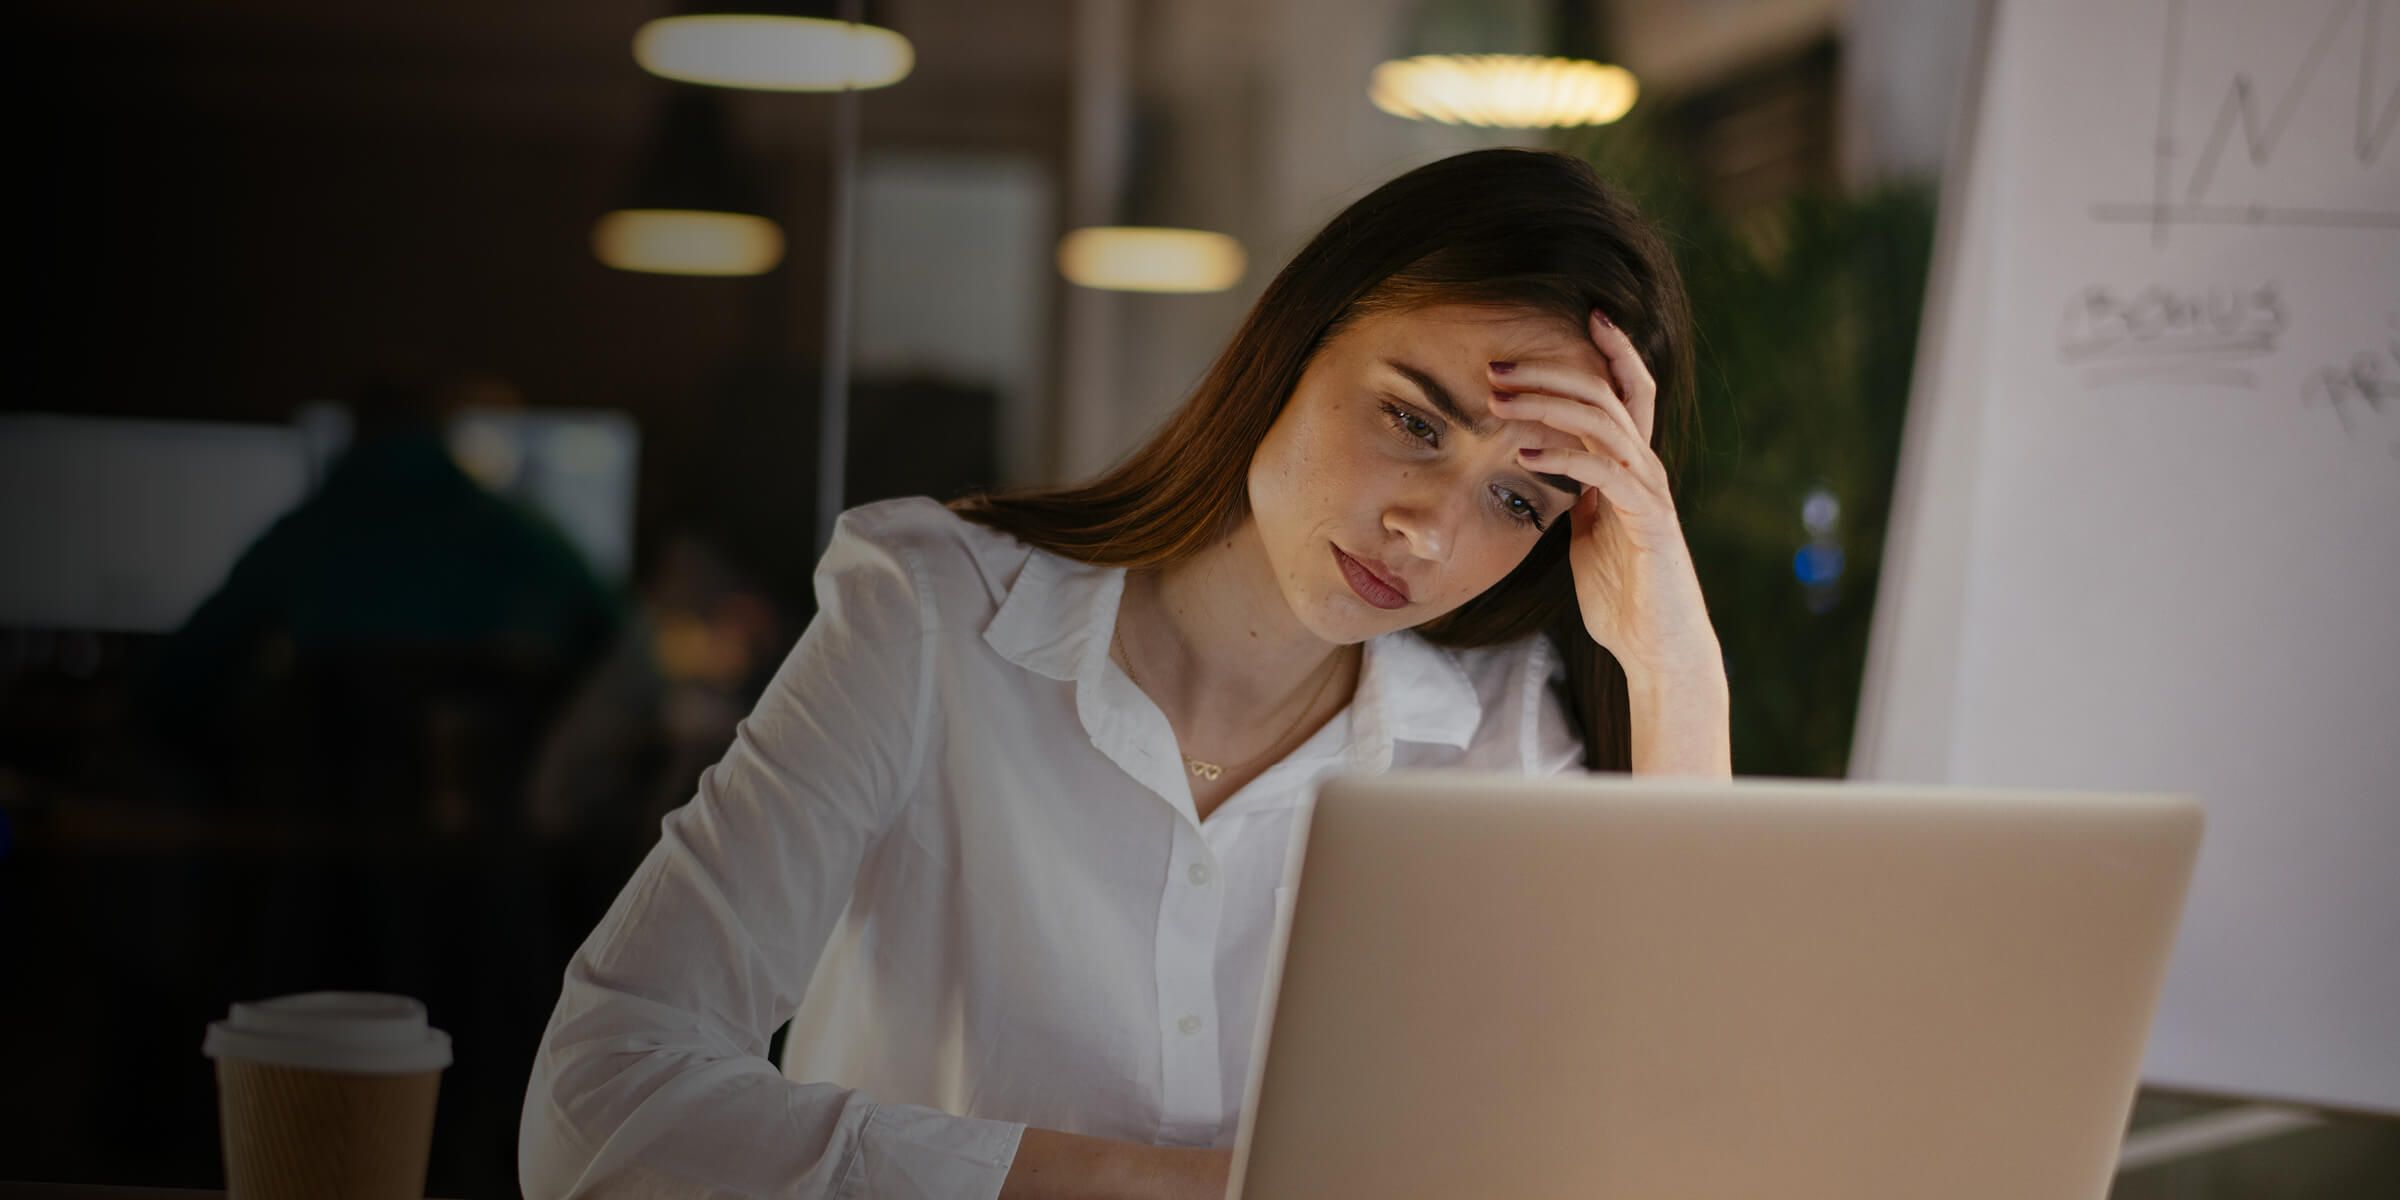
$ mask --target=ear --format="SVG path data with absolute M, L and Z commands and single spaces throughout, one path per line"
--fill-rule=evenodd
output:
M 1603 499 L 1599 488 L 1586 486 L 1571 508 L 1572 527 L 1576 538 L 1585 535 L 1600 518 Z

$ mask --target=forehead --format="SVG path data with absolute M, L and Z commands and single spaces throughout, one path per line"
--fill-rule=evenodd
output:
M 1460 356 L 1476 362 L 1570 357 L 1595 351 L 1580 329 L 1554 316 L 1529 309 L 1446 304 L 1379 313 L 1364 318 L 1345 331 L 1343 340 L 1373 352 L 1408 350 L 1445 357 Z
M 1465 415 L 1471 430 L 1487 416 L 1485 362 L 1499 360 L 1600 364 L 1599 351 L 1584 334 L 1554 316 L 1522 309 L 1442 305 L 1379 314 L 1363 319 L 1345 331 L 1337 357 L 1343 360 L 1337 371 L 1377 372 L 1381 363 L 1405 363 L 1442 384 Z M 1507 421 L 1500 424 L 1500 436 L 1491 444 L 1503 451 L 1514 445 L 1572 449 L 1580 445 L 1574 437 L 1533 421 Z

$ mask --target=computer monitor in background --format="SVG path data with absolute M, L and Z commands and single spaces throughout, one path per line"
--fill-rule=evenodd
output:
M 173 631 L 217 586 L 245 548 L 308 494 L 315 476 L 299 426 L 15 414 L 0 417 L 0 564 L 0 626 L 147 633 Z
M 464 470 L 494 492 L 520 500 L 555 523 L 603 580 L 623 584 L 632 567 L 634 506 L 639 450 L 638 426 L 627 414 L 598 410 L 468 408 L 452 417 L 446 434 L 452 456 Z

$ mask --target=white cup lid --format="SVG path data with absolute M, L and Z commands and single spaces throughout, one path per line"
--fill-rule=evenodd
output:
M 411 1074 L 445 1068 L 452 1062 L 449 1035 L 428 1025 L 426 1008 L 414 998 L 393 994 L 327 991 L 304 993 L 233 1005 L 228 1019 L 209 1024 L 201 1051 L 209 1058 L 231 1057 L 266 1064 L 314 1070 L 374 1074 Z

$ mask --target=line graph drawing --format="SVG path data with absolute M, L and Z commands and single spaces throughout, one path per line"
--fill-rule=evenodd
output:
M 2171 227 L 2186 224 L 2235 224 L 2400 230 L 2400 209 L 2349 205 L 2227 200 L 2218 196 L 2229 150 L 2263 172 L 2296 141 L 2322 146 L 2332 89 L 2354 84 L 2355 100 L 2347 106 L 2346 157 L 2360 169 L 2381 167 L 2400 120 L 2400 84 L 2382 80 L 2384 30 L 2395 0 L 2339 0 L 2326 8 L 2296 69 L 2280 82 L 2249 66 L 2236 66 L 2206 118 L 2206 130 L 2187 147 L 2178 132 L 2183 94 L 2195 81 L 2187 80 L 2185 36 L 2189 0 L 2166 0 L 2151 199 L 2146 203 L 2097 203 L 2090 210 L 2097 221 L 2149 224 L 2154 245 L 2164 245 Z M 2202 78 L 2193 94 L 2207 99 L 2215 79 Z M 2317 100 L 2309 121 L 2295 120 L 2308 100 Z M 2340 52 L 2348 45 L 2356 46 L 2355 56 Z

